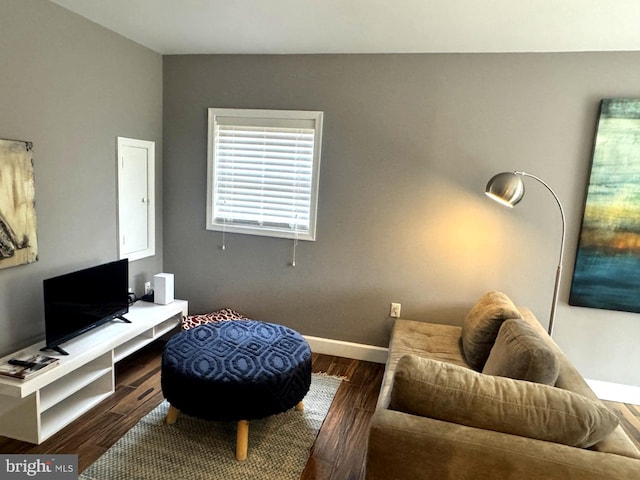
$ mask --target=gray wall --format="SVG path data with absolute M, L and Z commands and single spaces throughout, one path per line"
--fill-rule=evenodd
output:
M 458 324 L 478 297 L 492 288 L 509 294 L 517 304 L 528 306 L 547 325 L 560 239 L 559 212 L 550 194 L 535 182 L 526 181 L 527 195 L 517 209 L 507 210 L 482 195 L 487 180 L 496 172 L 520 169 L 545 178 L 556 190 L 565 206 L 568 220 L 566 260 L 554 337 L 588 378 L 640 386 L 639 315 L 567 306 L 600 98 L 640 96 L 640 53 L 534 54 L 282 56 L 164 56 L 165 271 L 176 273 L 176 296 L 189 299 L 191 312 L 204 312 L 228 305 L 256 318 L 290 325 L 305 334 L 373 345 L 387 345 L 392 321 L 388 318 L 389 302 L 401 302 L 403 317 Z M 225 107 L 322 110 L 325 114 L 317 241 L 299 243 L 296 268 L 290 267 L 291 241 L 228 234 L 226 251 L 221 251 L 221 233 L 205 231 L 206 159 L 206 107 Z
M 162 149 L 162 62 L 161 56 L 49 2 L 37 0 L 2 0 L 0 7 L 0 138 L 34 141 L 34 160 L 39 259 L 36 263 L 0 270 L 0 354 L 9 353 L 44 337 L 42 279 L 117 258 L 116 211 L 116 136 L 125 136 L 155 141 L 157 162 L 161 167 Z M 143 281 L 162 269 L 162 222 L 160 201 L 157 218 L 158 232 L 157 256 L 130 264 L 131 283 L 140 294 Z M 161 175 L 158 175 L 158 192 L 161 186 Z

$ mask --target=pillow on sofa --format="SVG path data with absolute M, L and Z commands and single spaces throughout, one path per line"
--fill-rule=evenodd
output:
M 613 430 L 618 424 L 617 417 L 602 404 L 575 393 L 550 386 L 482 374 L 463 367 L 413 355 L 406 355 L 400 358 L 395 371 L 389 409 L 469 426 L 585 448 L 597 443 Z
M 192 315 L 190 315 L 183 317 L 181 326 L 182 330 L 186 330 L 211 322 L 234 320 L 248 320 L 248 318 L 230 308 L 224 308 L 222 309 L 211 313 Z
M 462 352 L 468 364 L 477 371 L 481 371 L 489 355 L 503 320 L 523 317 L 509 298 L 503 293 L 492 291 L 481 297 L 467 315 L 463 323 L 461 336 Z
M 510 319 L 504 321 L 500 329 L 494 345 L 482 371 L 485 374 L 545 384 L 553 386 L 558 378 L 560 369 L 559 361 L 553 350 L 538 333 L 524 321 L 517 319 Z

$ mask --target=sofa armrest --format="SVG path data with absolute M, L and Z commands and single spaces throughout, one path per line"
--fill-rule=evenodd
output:
M 538 440 L 460 425 L 385 409 L 378 409 L 372 417 L 368 442 L 366 465 L 366 480 L 394 480 L 423 478 L 444 479 L 512 479 L 549 480 L 558 479 L 603 480 L 636 478 L 640 470 L 639 460 Z

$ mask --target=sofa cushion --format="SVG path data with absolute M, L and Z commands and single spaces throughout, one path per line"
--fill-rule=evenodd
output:
M 558 359 L 553 350 L 537 332 L 523 320 L 517 319 L 510 319 L 503 322 L 493 347 L 482 371 L 486 374 L 545 384 L 553 386 L 558 378 L 560 368 Z
M 617 426 L 619 420 L 602 403 L 565 390 L 540 384 L 481 374 L 466 368 L 408 354 L 399 360 L 394 377 L 389 409 L 469 426 L 585 448 L 591 446 L 603 438 Z
M 476 370 L 481 371 L 490 353 L 503 321 L 508 319 L 521 318 L 521 314 L 509 298 L 503 293 L 492 291 L 481 297 L 467 315 L 463 323 L 461 338 L 462 350 L 468 364 Z
M 446 325 L 402 319 L 396 319 L 392 332 L 385 371 L 378 399 L 377 406 L 387 409 L 393 378 L 393 374 L 398 361 L 401 357 L 407 354 L 413 354 L 463 366 L 468 366 L 463 357 L 460 348 L 459 341 L 461 334 L 461 326 Z

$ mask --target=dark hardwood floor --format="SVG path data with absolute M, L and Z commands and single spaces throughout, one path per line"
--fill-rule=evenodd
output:
M 628 404 L 609 401 L 603 401 L 611 411 L 616 414 L 619 419 L 622 426 L 638 449 L 640 449 L 640 405 Z
M 141 418 L 159 404 L 163 398 L 160 386 L 160 360 L 163 343 L 156 342 L 117 364 L 116 393 L 39 446 L 0 436 L 0 453 L 77 453 L 79 457 L 79 470 L 83 471 L 99 457 Z M 346 377 L 339 389 L 314 446 L 307 466 L 301 478 L 308 480 L 315 479 L 338 479 L 343 480 L 360 478 L 363 467 L 368 422 L 374 410 L 384 369 L 383 365 L 318 354 L 313 353 L 313 371 Z
M 100 456 L 143 416 L 157 406 L 163 398 L 160 388 L 160 357 L 163 344 L 156 342 L 119 363 L 117 367 L 116 393 L 39 446 L 11 439 L 0 437 L 0 453 L 77 453 L 79 457 L 79 470 L 84 470 Z M 384 365 L 313 353 L 313 371 L 347 378 L 342 383 L 317 438 L 306 467 L 301 478 L 305 480 L 358 480 L 363 478 L 366 441 L 369 421 L 375 407 L 384 369 Z M 640 449 L 640 406 L 611 402 L 605 402 L 618 416 L 624 428 Z
M 346 377 L 348 381 L 343 381 L 336 395 L 311 452 L 310 458 L 301 477 L 304 480 L 355 480 L 363 478 L 365 454 L 369 421 L 375 408 L 384 370 L 384 365 L 331 356 L 313 354 L 313 371 Z

